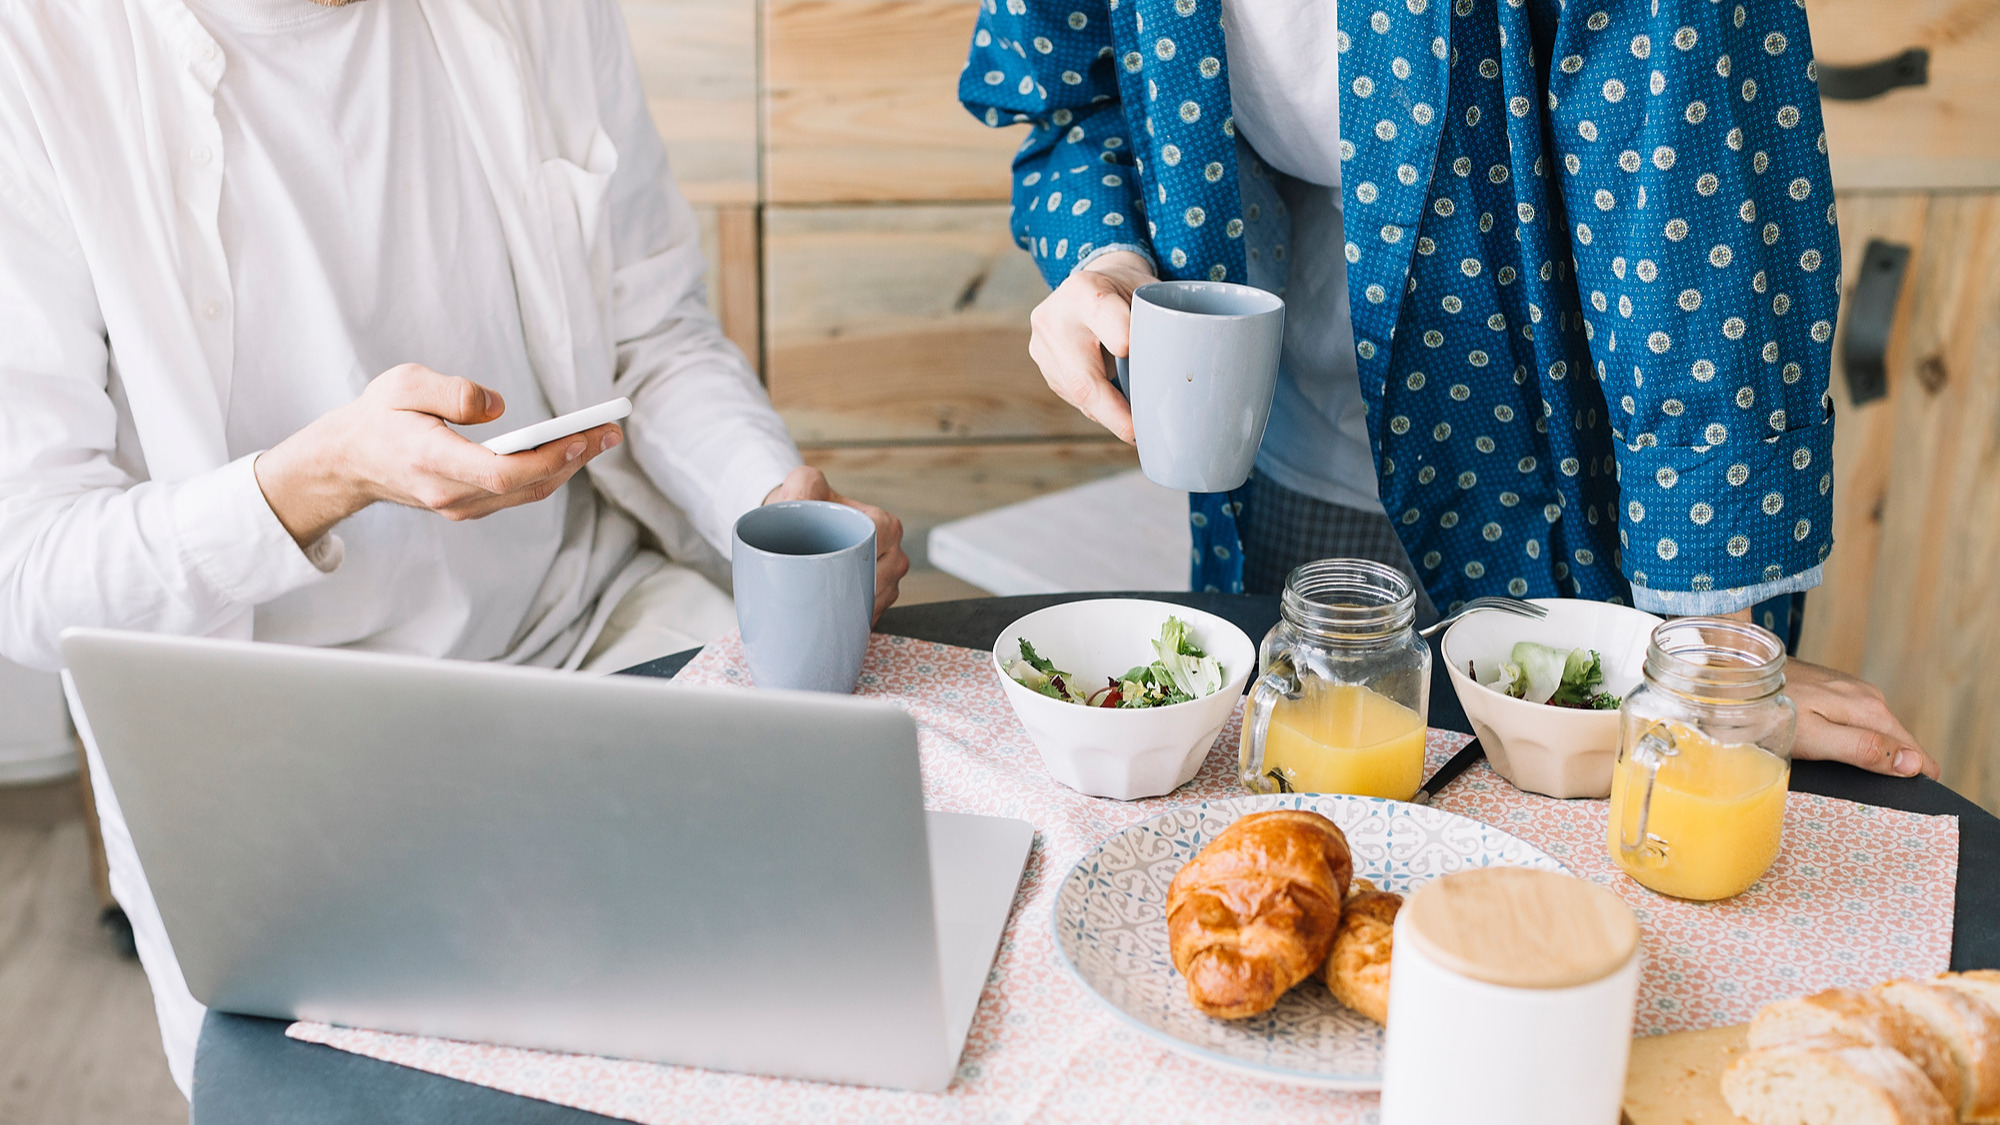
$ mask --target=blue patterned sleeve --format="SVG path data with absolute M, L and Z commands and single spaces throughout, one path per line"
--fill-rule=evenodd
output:
M 1762 598 L 1814 585 L 1832 543 L 1832 414 L 1827 389 L 1841 270 L 1832 188 L 1803 3 L 1774 0 L 1627 0 L 1566 7 L 1557 29 L 1547 89 L 1557 180 L 1575 248 L 1575 280 L 1594 366 L 1613 424 L 1620 499 L 1621 564 L 1641 608 L 1664 613 L 1729 612 Z
M 1032 130 L 1013 160 L 1012 229 L 1017 242 L 1028 250 L 1051 286 L 1060 284 L 1077 264 L 1107 247 L 1129 248 L 1150 255 L 1132 142 L 1119 95 L 1110 13 L 1106 0 L 982 0 L 969 57 L 960 79 L 959 98 L 969 111 L 991 127 L 1027 122 Z

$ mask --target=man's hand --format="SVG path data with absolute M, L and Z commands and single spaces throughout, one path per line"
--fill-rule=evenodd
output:
M 258 457 L 254 467 L 259 485 L 277 518 L 302 548 L 318 540 L 339 522 L 378 501 L 428 509 L 454 521 L 480 518 L 499 510 L 548 498 L 594 457 L 622 442 L 621 428 L 610 423 L 515 454 L 500 456 L 454 432 L 446 424 L 474 425 L 499 419 L 506 407 L 499 394 L 463 378 L 445 376 L 413 363 L 392 368 L 373 380 L 357 399 L 324 415 Z
M 1791 659 L 1786 665 L 1786 693 L 1798 708 L 1799 720 L 1794 756 L 1798 758 L 1843 761 L 1874 772 L 1907 777 L 1921 773 L 1936 780 L 1941 769 L 1888 708 L 1882 691 L 1865 681 L 1822 666 Z
M 782 483 L 765 497 L 764 504 L 792 500 L 814 500 L 829 501 L 851 507 L 870 517 L 876 527 L 876 593 L 874 612 L 876 618 L 897 599 L 900 581 L 910 568 L 910 562 L 901 545 L 903 530 L 900 519 L 880 508 L 848 498 L 833 491 L 821 470 L 808 466 L 801 466 L 791 471 Z
M 1032 333 L 1029 350 L 1050 388 L 1061 398 L 1129 444 L 1135 440 L 1129 404 L 1115 387 L 1115 372 L 1102 353 L 1123 357 L 1129 354 L 1132 293 L 1140 286 L 1158 280 L 1144 258 L 1130 251 L 1115 251 L 1102 255 L 1069 276 L 1031 314 Z

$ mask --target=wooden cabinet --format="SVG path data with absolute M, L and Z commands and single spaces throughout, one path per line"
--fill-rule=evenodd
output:
M 1918 46 L 1929 50 L 1929 82 L 1864 100 L 1823 103 L 1836 188 L 1848 294 L 1836 343 L 1835 546 L 1822 588 L 1809 596 L 1801 656 L 1860 674 L 1884 690 L 1897 715 L 1944 765 L 1947 784 L 2000 811 L 2000 0 L 1807 0 L 1816 54 L 1822 65 L 1866 63 Z M 1880 239 L 1910 248 L 1886 356 L 1887 396 L 1854 404 L 1842 355 L 1854 325 L 1852 297 L 1868 242 Z

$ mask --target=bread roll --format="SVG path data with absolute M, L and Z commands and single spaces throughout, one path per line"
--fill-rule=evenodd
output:
M 1955 1125 L 1952 1110 L 1922 1070 L 1901 1053 L 1885 1047 L 1843 1047 L 1800 1049 L 1782 1047 L 1752 1050 L 1727 1068 L 1721 1080 L 1722 1094 L 1734 1113 L 1752 1125 Z
M 1981 1001 L 1961 991 L 1931 982 L 1900 980 L 1876 986 L 1876 994 L 1922 1021 L 1946 1043 L 1961 1080 L 1960 1097 L 1952 1102 L 1963 1121 L 1982 1122 L 2000 1119 L 2000 1016 Z
M 1930 1081 L 1949 1107 L 1959 1105 L 1964 1085 L 1947 1042 L 1921 1020 L 1879 996 L 1850 989 L 1833 989 L 1807 996 L 1776 1002 L 1761 1009 L 1751 1022 L 1747 1038 L 1748 1047 L 1759 1049 L 1813 1044 L 1887 1048 L 1908 1058 Z
M 1324 976 L 1334 999 L 1375 1022 L 1386 1026 L 1394 920 L 1402 905 L 1403 895 L 1375 890 L 1370 884 L 1369 889 L 1347 896 Z M 1367 880 L 1355 879 L 1356 884 L 1365 884 Z
M 1343 832 L 1323 815 L 1301 810 L 1278 810 L 1248 815 L 1231 824 L 1178 873 L 1168 889 L 1167 916 L 1173 964 L 1186 980 L 1190 999 L 1201 1012 L 1220 1018 L 1242 1018 L 1270 1010 L 1288 989 L 1323 968 L 1333 943 L 1352 872 L 1352 860 Z
M 1974 970 L 1961 973 L 1943 973 L 1934 978 L 1934 983 L 1953 989 L 1977 999 L 1996 1012 L 2000 1014 L 2000 971 L 1988 970 Z

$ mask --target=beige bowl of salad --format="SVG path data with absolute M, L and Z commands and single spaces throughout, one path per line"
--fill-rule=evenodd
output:
M 1648 640 L 1662 618 L 1628 607 L 1591 600 L 1532 599 L 1548 611 L 1547 618 L 1532 619 L 1496 611 L 1473 613 L 1459 620 L 1446 633 L 1439 648 L 1460 702 L 1494 769 L 1519 789 L 1561 798 L 1607 798 L 1619 739 L 1619 704 L 1641 681 Z
M 994 664 L 1009 702 L 1055 780 L 1090 796 L 1129 800 L 1167 794 L 1193 778 L 1239 701 L 1257 660 L 1255 646 L 1244 632 L 1222 617 L 1169 603 L 1138 599 L 1095 599 L 1052 606 L 1019 619 L 1001 632 L 993 651 Z

